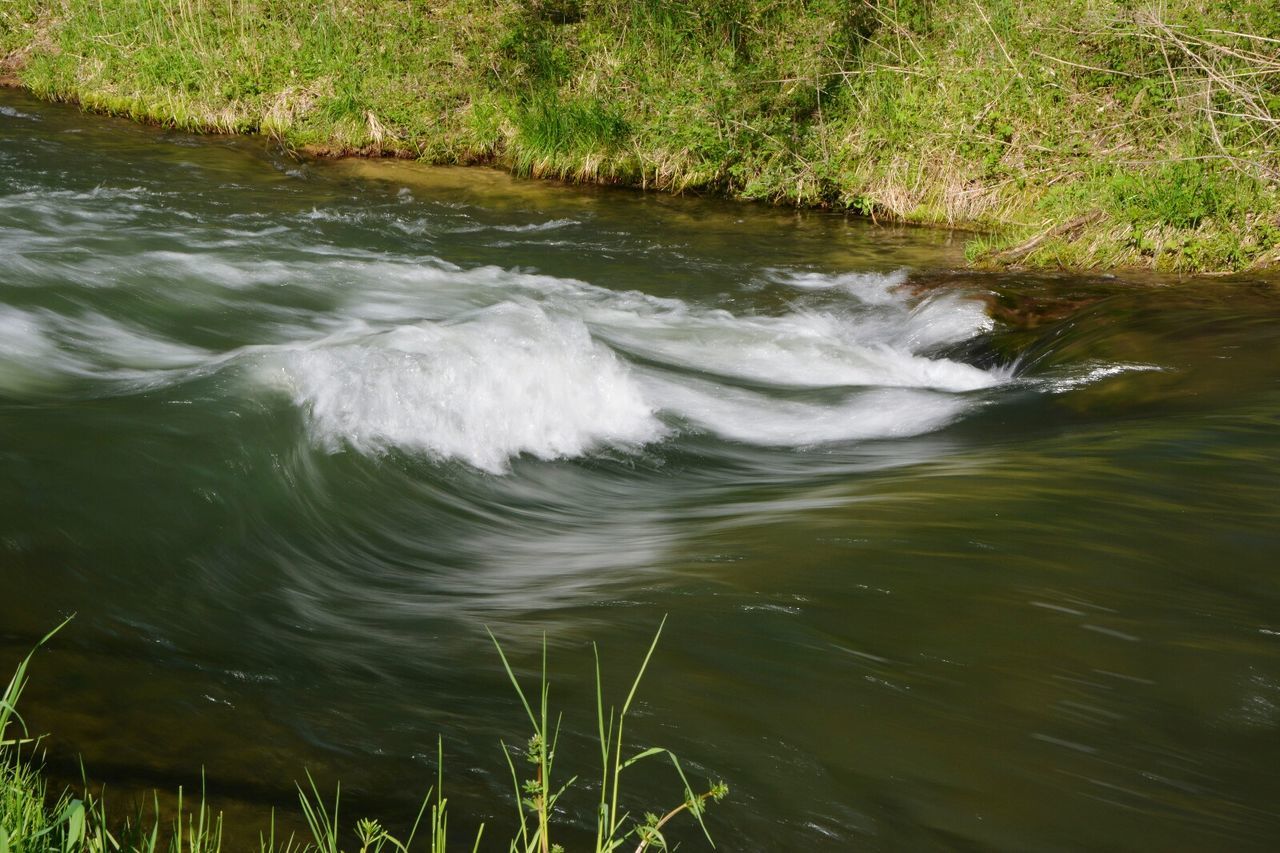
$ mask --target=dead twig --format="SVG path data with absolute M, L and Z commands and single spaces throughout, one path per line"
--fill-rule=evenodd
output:
M 993 259 L 1004 264 L 1013 265 L 1020 263 L 1049 240 L 1055 238 L 1073 239 L 1089 225 L 1101 219 L 1104 215 L 1101 210 L 1095 210 L 1053 227 L 1014 247 L 1000 251 L 994 255 Z

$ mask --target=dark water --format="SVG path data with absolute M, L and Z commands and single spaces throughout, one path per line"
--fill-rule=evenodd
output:
M 443 736 L 454 828 L 486 820 L 493 849 L 504 849 L 513 814 L 499 740 L 523 742 L 522 714 L 484 630 L 491 626 L 529 679 L 547 634 L 564 772 L 592 775 L 591 639 L 600 641 L 610 690 L 621 691 L 664 613 L 669 621 L 629 732 L 634 744 L 670 746 L 698 780 L 723 776 L 733 793 L 708 819 L 723 850 L 966 849 L 1273 849 L 1280 836 L 1280 306 L 1276 281 L 994 276 L 957 272 L 959 248 L 934 232 L 886 230 L 841 217 L 513 181 L 497 173 L 379 164 L 303 164 L 252 140 L 199 139 L 82 115 L 0 92 L 0 653 L 10 662 L 67 612 L 79 616 L 38 660 L 26 712 L 35 727 L 52 732 L 50 768 L 72 777 L 76 754 L 115 791 L 197 785 L 203 765 L 212 797 L 255 833 L 272 805 L 288 807 L 303 768 L 344 786 L 346 810 L 404 820 L 435 777 L 435 737 Z M 641 812 L 678 803 L 679 783 L 658 765 L 634 773 L 627 802 Z M 589 825 L 593 790 L 581 782 L 562 819 Z

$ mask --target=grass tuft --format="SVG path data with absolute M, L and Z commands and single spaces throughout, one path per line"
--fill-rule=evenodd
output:
M 209 806 L 203 776 L 199 798 L 191 809 L 178 788 L 176 809 L 166 832 L 158 796 L 153 796 L 153 809 L 113 822 L 102 798 L 74 796 L 69 790 L 52 797 L 31 752 L 40 739 L 31 737 L 16 710 L 34 653 L 67 624 L 68 619 L 43 638 L 18 666 L 0 698 L 0 853 L 220 853 L 224 845 L 223 817 Z M 596 706 L 600 735 L 602 782 L 597 818 L 596 853 L 612 853 L 634 842 L 636 853 L 651 849 L 669 849 L 663 830 L 673 818 L 688 812 L 711 841 L 702 817 L 707 805 L 728 795 L 724 782 L 714 782 L 705 793 L 695 793 L 675 756 L 663 748 L 649 748 L 624 758 L 623 725 L 662 632 L 660 625 L 619 712 L 610 706 L 606 722 L 598 651 L 596 655 Z M 330 805 L 310 772 L 306 773 L 307 786 L 298 785 L 299 805 L 310 839 L 276 838 L 274 815 L 268 831 L 259 835 L 259 853 L 410 853 L 430 810 L 423 838 L 431 853 L 445 853 L 448 848 L 448 800 L 444 797 L 443 742 L 437 739 L 437 779 L 424 798 L 413 825 L 403 839 L 393 834 L 376 819 L 365 817 L 348 826 L 341 820 L 341 785 L 336 786 Z M 532 767 L 532 776 L 521 782 L 516 767 L 517 751 L 501 744 L 512 778 L 519 827 L 509 849 L 526 853 L 549 853 L 563 849 L 552 841 L 557 803 L 576 780 L 576 776 L 555 788 L 552 781 L 561 721 L 557 714 L 552 724 L 545 638 L 543 643 L 541 675 L 535 702 L 531 703 L 495 637 L 494 645 L 533 730 L 522 759 Z M 638 820 L 619 808 L 622 772 L 643 759 L 659 756 L 668 757 L 682 785 L 682 801 L 659 815 L 648 813 Z M 472 851 L 478 850 L 486 828 L 481 822 L 474 836 Z M 346 846 L 354 838 L 359 847 Z

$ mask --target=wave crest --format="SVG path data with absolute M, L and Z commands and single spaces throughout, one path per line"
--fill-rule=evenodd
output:
M 371 453 L 395 448 L 426 453 L 438 459 L 457 459 L 494 474 L 506 471 L 510 458 L 525 454 L 546 460 L 581 456 L 602 445 L 639 445 L 659 439 L 666 431 L 623 362 L 607 348 L 593 340 L 582 321 L 551 316 L 535 304 L 504 302 L 450 322 L 404 325 L 357 341 L 281 353 L 279 366 L 297 403 L 306 410 L 310 429 L 317 442 L 331 450 L 346 445 Z

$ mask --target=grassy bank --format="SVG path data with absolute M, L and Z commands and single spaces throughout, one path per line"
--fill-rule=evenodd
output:
M 224 844 L 223 816 L 210 807 L 203 796 L 185 802 L 180 788 L 173 808 L 162 811 L 158 795 L 151 809 L 141 808 L 119 819 L 107 814 L 105 803 L 88 791 L 54 793 L 42 775 L 38 759 L 42 737 L 34 737 L 17 710 L 34 653 L 66 625 L 65 621 L 21 661 L 0 696 L 0 853 L 220 853 Z M 674 753 L 656 746 L 633 753 L 624 744 L 624 730 L 640 684 L 662 634 L 660 625 L 620 707 L 605 704 L 599 653 L 596 649 L 596 707 L 600 766 L 594 811 L 595 853 L 666 851 L 672 820 L 692 818 L 708 842 L 712 840 L 701 817 L 710 803 L 722 799 L 729 791 L 724 782 L 709 783 L 706 792 L 695 792 Z M 526 716 L 532 735 L 520 746 L 500 745 L 511 775 L 514 835 L 506 846 L 512 853 L 564 853 L 555 841 L 578 779 L 556 777 L 555 766 L 562 716 L 551 711 L 545 642 L 538 691 L 531 694 L 521 685 L 496 638 L 492 641 Z M 408 853 L 415 849 L 444 853 L 449 848 L 449 810 L 444 792 L 443 743 L 436 743 L 436 783 L 428 789 L 413 825 L 395 835 L 372 817 L 343 823 L 340 786 L 328 799 L 308 772 L 298 788 L 300 816 L 308 829 L 307 837 L 277 835 L 274 819 L 257 834 L 260 853 L 380 853 Z M 629 811 L 622 796 L 623 772 L 651 757 L 668 762 L 679 785 L 677 799 L 660 812 Z M 487 829 L 483 823 L 464 834 L 466 849 L 479 850 Z
M 832 206 L 887 219 L 968 227 L 985 233 L 969 245 L 975 263 L 1084 267 L 1143 266 L 1181 270 L 1237 270 L 1280 263 L 1280 3 L 1263 0 L 603 0 L 10 0 L 0 7 L 0 55 L 11 74 L 39 95 L 189 129 L 258 132 L 323 153 L 391 154 L 447 163 L 495 162 L 524 173 L 673 190 L 702 190 L 786 204 Z

